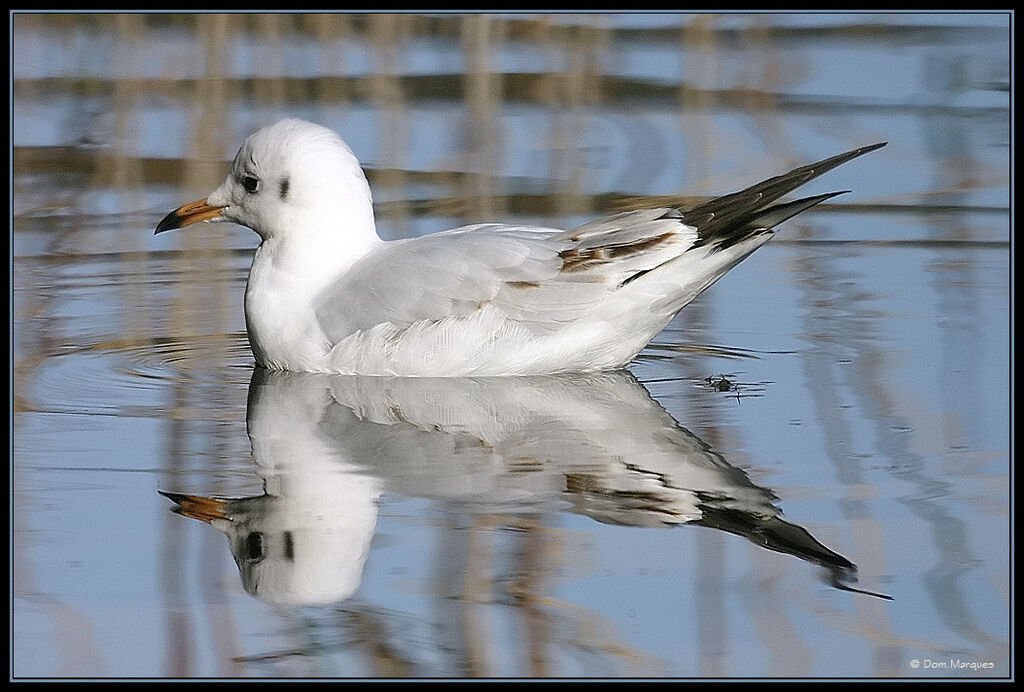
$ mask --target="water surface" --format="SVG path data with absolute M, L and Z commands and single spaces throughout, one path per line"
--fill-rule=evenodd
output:
M 525 15 L 13 15 L 12 676 L 17 678 L 252 677 L 1009 677 L 1010 568 L 1009 23 L 1005 14 Z M 162 214 L 215 188 L 245 134 L 285 114 L 316 120 L 341 132 L 367 168 L 384 238 L 407 237 L 492 218 L 567 227 L 622 208 L 694 201 L 848 149 L 882 140 L 890 145 L 809 184 L 806 193 L 851 190 L 784 226 L 777 237 L 686 308 L 625 372 L 577 377 L 413 382 L 268 373 L 255 368 L 245 337 L 241 298 L 256 235 L 225 223 L 152 236 Z

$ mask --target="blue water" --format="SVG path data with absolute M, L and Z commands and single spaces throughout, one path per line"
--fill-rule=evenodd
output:
M 506 677 L 1005 678 L 1012 674 L 1011 647 L 1009 21 L 1007 14 L 740 14 L 650 15 L 312 16 L 13 15 L 12 678 Z M 285 114 L 314 119 L 341 132 L 368 169 L 382 237 L 408 237 L 490 217 L 568 227 L 657 194 L 687 199 L 730 191 L 798 165 L 879 140 L 890 145 L 813 181 L 806 192 L 851 192 L 782 226 L 779 235 L 687 307 L 623 375 L 584 381 L 413 386 L 265 377 L 252 366 L 240 300 L 256 235 L 226 224 L 152 236 L 162 214 L 215 188 L 245 134 Z

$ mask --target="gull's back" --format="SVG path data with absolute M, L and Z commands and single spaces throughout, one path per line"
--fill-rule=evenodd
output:
M 417 238 L 387 242 L 366 256 L 316 298 L 316 318 L 333 347 L 329 356 L 330 371 L 358 374 L 445 376 L 517 375 L 618 369 L 626 365 L 685 305 L 773 236 L 773 226 L 839 193 L 830 193 L 772 205 L 778 198 L 839 164 L 879 147 L 881 143 L 833 157 L 682 212 L 671 208 L 644 209 L 602 218 L 569 231 L 499 224 L 480 224 Z

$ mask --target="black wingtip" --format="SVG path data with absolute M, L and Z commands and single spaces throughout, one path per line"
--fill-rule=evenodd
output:
M 842 158 L 844 157 L 853 158 L 887 146 L 888 142 L 884 141 L 873 144 L 860 147 L 831 158 Z
M 781 180 L 791 176 L 795 178 L 801 173 L 808 176 L 806 182 L 851 160 L 886 146 L 889 142 L 881 142 L 865 146 L 827 158 L 821 161 L 803 166 L 783 176 L 779 176 L 772 181 Z M 797 186 L 805 183 L 801 182 Z
M 769 207 L 760 211 L 749 220 L 747 226 L 751 229 L 771 229 L 787 220 L 808 209 L 837 196 L 851 192 L 848 190 L 842 190 L 808 197 Z
M 887 140 L 870 145 L 865 146 L 855 150 L 852 152 L 850 158 L 855 158 L 859 156 L 882 148 L 888 145 Z
M 698 229 L 698 245 L 714 243 L 735 243 L 738 239 L 731 237 L 736 233 L 740 240 L 747 235 L 752 227 L 758 228 L 764 225 L 759 223 L 763 216 L 778 223 L 838 192 L 768 208 L 774 201 L 827 172 L 853 159 L 886 146 L 888 142 L 879 142 L 842 153 L 792 170 L 737 192 L 713 199 L 683 213 L 684 222 Z M 787 216 L 784 212 L 797 210 Z

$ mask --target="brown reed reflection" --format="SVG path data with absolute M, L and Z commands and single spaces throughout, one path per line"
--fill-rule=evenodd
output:
M 755 544 L 823 567 L 832 586 L 857 594 L 875 595 L 850 586 L 856 569 L 850 561 L 821 544 L 807 530 L 783 520 L 772 491 L 758 486 L 701 440 L 679 426 L 628 373 L 532 378 L 370 378 L 256 370 L 250 385 L 247 424 L 253 459 L 266 491 L 249 497 L 223 498 L 163 491 L 182 515 L 210 524 L 226 535 L 245 590 L 264 601 L 291 606 L 340 607 L 358 593 L 375 530 L 380 499 L 386 492 L 433 498 L 450 523 L 438 564 L 437 605 L 446 648 L 459 652 L 454 662 L 460 677 L 494 676 L 492 614 L 497 603 L 515 607 L 525 633 L 524 664 L 536 675 L 546 674 L 548 650 L 565 645 L 626 665 L 640 657 L 602 628 L 593 628 L 584 622 L 592 617 L 549 595 L 546 588 L 572 552 L 572 545 L 548 546 L 546 518 L 567 503 L 572 511 L 608 525 L 666 527 L 693 524 L 744 537 Z M 496 541 L 502 530 L 511 530 L 511 549 L 498 550 Z M 390 647 L 378 643 L 369 649 L 391 662 Z M 707 583 L 702 583 L 701 603 L 715 603 Z M 694 624 L 714 630 L 717 616 L 708 611 L 708 621 Z M 716 551 L 706 550 L 694 557 L 704 563 Z
M 557 226 L 564 218 L 668 205 L 691 206 L 730 186 L 706 173 L 737 152 L 728 146 L 737 129 L 748 128 L 762 146 L 751 154 L 798 161 L 800 123 L 824 137 L 883 121 L 934 133 L 931 152 L 919 153 L 923 194 L 879 196 L 862 204 L 822 204 L 820 219 L 856 214 L 868 224 L 891 218 L 909 226 L 924 217 L 935 235 L 877 241 L 886 247 L 1009 247 L 983 231 L 1009 227 L 1008 206 L 969 193 L 1007 186 L 1008 171 L 983 165 L 976 153 L 999 139 L 975 140 L 969 132 L 1008 132 L 1008 108 L 966 95 L 1004 90 L 998 66 L 938 60 L 920 91 L 944 97 L 793 93 L 812 70 L 793 49 L 816 45 L 897 51 L 910 44 L 934 50 L 1005 41 L 1005 31 L 979 26 L 890 26 L 871 14 L 845 26 L 781 25 L 770 16 L 681 15 L 658 27 L 621 26 L 607 15 L 273 13 L 269 14 L 15 13 L 11 32 L 40 37 L 13 55 L 12 100 L 31 107 L 16 112 L 13 147 L 13 409 L 17 414 L 44 410 L 51 403 L 33 387 L 51 363 L 70 352 L 103 355 L 163 351 L 168 339 L 187 342 L 189 364 L 208 363 L 206 374 L 239 362 L 236 296 L 248 251 L 214 233 L 182 233 L 173 249 L 150 250 L 143 244 L 167 194 L 213 189 L 240 136 L 280 114 L 336 119 L 365 112 L 375 156 L 368 171 L 383 229 L 393 237 L 415 234 L 427 224 L 511 218 Z M 558 573 L 543 566 L 572 550 L 548 513 L 454 513 L 451 535 L 469 538 L 448 548 L 470 567 L 469 578 L 456 583 L 438 555 L 437 582 L 453 589 L 442 605 L 466 676 L 498 672 L 483 601 L 503 589 L 523 631 L 522 670 L 539 677 L 558 671 L 553 642 L 595 651 L 640 676 L 659 665 L 631 647 L 610 622 L 545 598 Z M 824 424 L 829 468 L 851 487 L 864 488 L 865 461 L 847 458 L 854 434 L 828 387 L 845 390 L 875 416 L 876 443 L 914 469 L 899 477 L 925 495 L 934 489 L 916 450 L 885 425 L 914 416 L 913 397 L 884 388 L 896 367 L 873 337 L 884 332 L 864 296 L 851 292 L 863 276 L 836 283 L 836 263 L 821 256 L 825 241 L 809 230 L 772 241 L 790 249 L 808 337 L 823 350 L 803 363 L 808 380 L 821 384 L 813 407 Z M 167 650 L 160 652 L 164 674 L 194 675 L 200 660 L 193 641 L 198 632 L 217 631 L 221 674 L 243 675 L 261 664 L 240 655 L 239 616 L 229 608 L 189 611 L 186 539 L 181 518 L 168 515 L 159 522 Z M 196 447 L 214 456 L 238 445 L 227 429 L 237 411 L 216 388 L 184 378 L 166 391 L 161 464 L 170 479 L 197 468 Z M 921 500 L 913 510 L 939 538 L 928 591 L 943 622 L 999 661 L 1004 643 L 977 622 L 960 581 L 969 569 L 969 533 L 936 501 Z M 956 374 L 946 393 L 975 403 L 987 397 L 970 367 L 983 280 L 955 262 L 933 266 L 937 278 L 927 291 L 954 318 L 941 323 L 943 372 Z M 737 632 L 717 617 L 723 606 L 724 533 L 715 530 L 699 538 L 701 675 L 723 675 L 735 670 Z M 779 674 L 816 670 L 818 646 L 799 625 L 800 614 L 754 598 L 742 604 Z M 389 616 L 354 602 L 336 610 L 336 627 L 356 631 L 366 665 L 384 678 L 417 674 L 415 663 L 391 637 Z M 872 675 L 904 674 L 900 630 L 881 601 L 858 598 L 852 612 L 827 614 L 873 644 Z M 842 502 L 857 543 L 843 551 L 885 568 L 884 525 L 867 501 Z M 103 298 L 116 306 L 117 321 L 97 327 L 83 307 L 68 304 L 83 271 L 110 279 Z M 684 391 L 680 407 L 694 412 L 711 447 L 725 446 L 744 434 L 726 426 L 720 407 Z M 417 119 L 436 111 L 460 130 L 453 150 L 426 156 L 416 146 Z M 595 150 L 587 127 L 604 121 L 628 122 L 637 147 L 614 160 Z M 671 49 L 671 70 L 652 79 L 619 70 L 626 48 Z M 494 581 L 496 526 L 516 533 L 517 569 L 510 583 Z M 686 185 L 654 195 L 639 180 L 666 166 L 686 166 Z M 691 382 L 707 375 L 705 359 L 665 360 L 665 376 Z M 714 330 L 713 304 L 688 307 L 684 324 L 696 339 Z M 525 109 L 544 115 L 525 143 L 512 143 L 511 115 Z M 29 119 L 47 123 L 63 107 L 55 136 L 20 140 Z M 427 66 L 415 64 L 410 47 L 439 44 L 447 57 Z M 268 654 L 305 671 L 297 633 L 294 647 Z M 20 65 L 44 65 L 57 46 L 69 60 L 24 77 Z M 670 148 L 649 119 L 663 118 L 682 134 Z M 529 177 L 513 167 L 522 150 L 539 152 Z M 728 56 L 738 50 L 749 56 L 746 70 L 730 72 Z M 19 531 L 16 552 L 24 556 L 36 535 Z M 587 181 L 598 173 L 615 183 L 598 192 Z M 26 526 L 31 496 L 20 505 L 16 523 Z M 163 285 L 167 271 L 196 279 Z M 213 532 L 205 551 L 222 550 L 222 537 Z M 981 73 L 989 86 L 956 81 Z M 66 660 L 74 660 L 74 642 L 64 641 Z M 154 60 L 154 45 L 172 44 Z

